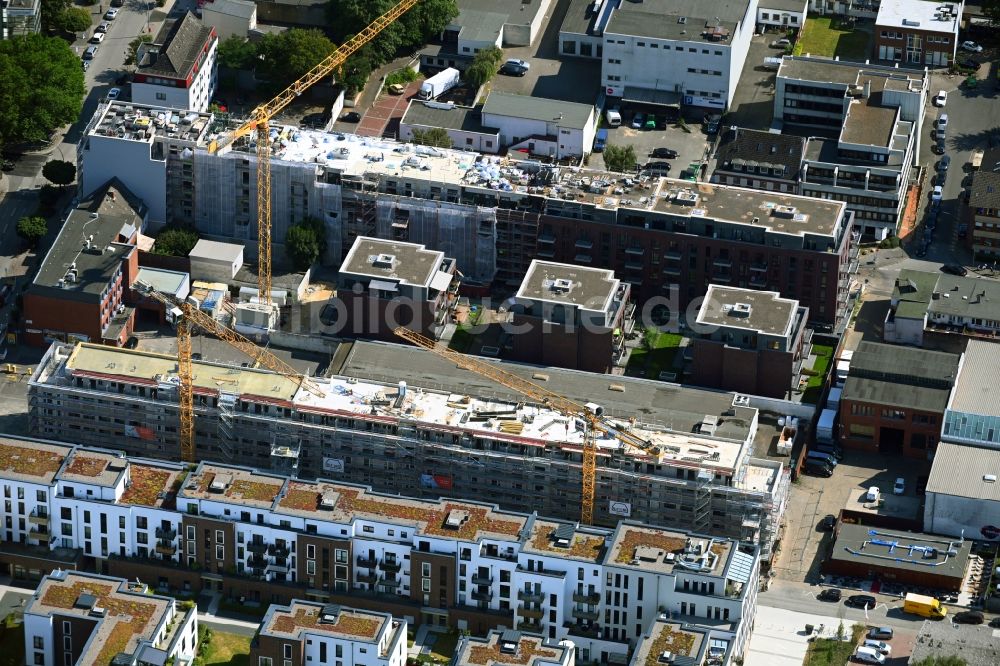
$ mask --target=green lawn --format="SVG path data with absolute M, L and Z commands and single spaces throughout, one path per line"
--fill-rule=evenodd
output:
M 0 666 L 21 666 L 25 663 L 24 633 L 21 623 L 14 624 L 9 615 L 0 626 Z
M 679 349 L 682 336 L 678 334 L 659 332 L 653 338 L 650 350 L 648 350 L 641 346 L 633 350 L 627 364 L 625 374 L 631 376 L 638 376 L 655 379 L 664 371 L 671 371 L 675 356 Z
M 816 404 L 820 396 L 825 379 L 831 363 L 834 351 L 832 347 L 818 344 L 812 347 L 813 354 L 817 357 L 812 369 L 814 374 L 810 376 L 804 392 L 802 402 L 810 404 Z
M 250 657 L 249 657 L 251 637 L 212 630 L 211 638 L 200 662 L 196 660 L 196 664 L 200 663 L 206 666 L 250 666 Z
M 808 54 L 815 56 L 838 57 L 846 60 L 863 61 L 869 56 L 870 34 L 864 30 L 841 27 L 839 18 L 831 17 L 808 17 L 793 51 L 795 55 Z
M 431 648 L 431 656 L 446 663 L 450 663 L 456 648 L 459 636 L 458 632 L 453 630 L 445 634 L 436 634 L 437 638 L 434 644 Z
M 850 629 L 852 637 L 851 641 L 843 641 L 835 639 L 818 639 L 809 644 L 804 666 L 842 666 L 851 663 L 851 657 L 860 638 L 865 629 L 863 625 L 857 624 Z

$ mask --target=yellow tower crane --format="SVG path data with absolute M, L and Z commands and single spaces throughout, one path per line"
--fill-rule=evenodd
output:
M 142 282 L 135 282 L 134 289 L 164 305 L 169 313 L 175 307 L 181 312 L 175 318 L 177 331 L 178 357 L 180 438 L 181 460 L 195 463 L 194 432 L 194 397 L 192 353 L 191 341 L 192 327 L 196 326 L 217 337 L 244 353 L 259 365 L 296 382 L 304 389 L 321 399 L 326 395 L 314 381 L 300 373 L 269 351 L 260 347 L 244 336 L 228 328 L 201 310 L 191 301 L 180 302 Z
M 271 100 L 260 105 L 252 111 L 248 120 L 239 127 L 209 145 L 208 152 L 213 153 L 225 150 L 237 139 L 256 132 L 258 244 L 259 248 L 258 291 L 259 302 L 271 304 L 271 262 L 271 186 L 270 157 L 271 145 L 269 130 L 270 121 L 296 98 L 317 82 L 328 76 L 350 56 L 370 41 L 389 25 L 414 6 L 420 0 L 402 0 L 344 43 L 332 53 Z
M 397 336 L 433 353 L 465 369 L 495 382 L 530 399 L 545 405 L 569 418 L 579 418 L 585 422 L 585 432 L 582 456 L 582 475 L 581 524 L 592 524 L 595 493 L 596 461 L 596 450 L 595 433 L 599 431 L 615 437 L 625 445 L 633 447 L 655 458 L 661 457 L 659 448 L 647 441 L 619 427 L 606 418 L 601 407 L 593 403 L 581 404 L 503 369 L 494 364 L 444 348 L 438 348 L 433 340 L 403 327 L 393 329 Z

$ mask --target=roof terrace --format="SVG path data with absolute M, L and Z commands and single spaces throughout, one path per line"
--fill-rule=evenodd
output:
M 258 508 L 271 508 L 286 482 L 285 478 L 265 474 L 245 468 L 219 465 L 208 463 L 201 463 L 195 471 L 190 474 L 179 495 L 188 498 L 234 503 L 243 506 L 254 506 Z
M 261 625 L 261 633 L 265 635 L 300 639 L 304 634 L 319 633 L 356 641 L 375 642 L 386 629 L 397 629 L 401 623 L 392 620 L 392 615 L 348 608 L 333 604 L 326 605 L 295 600 L 288 606 L 272 606 Z
M 502 632 L 494 630 L 487 638 L 467 637 L 460 642 L 455 654 L 454 663 L 476 666 L 538 666 L 554 664 L 565 664 L 571 651 L 566 646 L 545 640 L 541 636 L 525 635 L 517 631 L 507 630 Z
M 6 479 L 19 480 L 41 484 L 51 484 L 72 448 L 67 446 L 9 438 L 0 436 L 0 476 Z
M 58 475 L 61 480 L 79 482 L 106 487 L 112 487 L 116 485 L 121 475 L 125 473 L 128 463 L 124 455 L 90 449 L 76 449 L 70 455 L 66 464 Z
M 611 543 L 607 560 L 609 564 L 670 574 L 677 569 L 706 574 L 721 575 L 729 558 L 732 547 L 731 541 L 689 535 L 683 532 L 677 532 L 625 523 L 620 523 Z
M 572 524 L 536 519 L 522 550 L 543 555 L 554 555 L 561 558 L 574 559 L 595 563 L 600 562 L 605 552 L 605 545 L 609 534 L 600 530 L 581 528 Z

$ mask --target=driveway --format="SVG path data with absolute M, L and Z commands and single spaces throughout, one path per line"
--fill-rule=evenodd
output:
M 381 93 L 356 127 L 355 133 L 361 136 L 380 137 L 386 136 L 391 137 L 398 136 L 400 122 L 411 99 L 415 99 L 423 81 L 413 81 L 408 84 L 403 95 L 392 95 L 386 92 Z
M 679 178 L 681 173 L 692 162 L 701 161 L 708 153 L 710 146 L 710 138 L 699 125 L 689 125 L 687 131 L 673 125 L 667 125 L 666 130 L 636 130 L 628 126 L 635 112 L 626 108 L 623 114 L 624 121 L 622 126 L 615 128 L 604 127 L 609 131 L 607 144 L 619 146 L 634 146 L 639 166 L 649 162 L 667 162 L 671 164 L 669 176 Z M 672 148 L 678 152 L 678 158 L 671 160 L 664 160 L 650 157 L 651 150 L 658 147 Z M 594 153 L 590 156 L 588 166 L 595 169 L 605 169 L 602 153 Z

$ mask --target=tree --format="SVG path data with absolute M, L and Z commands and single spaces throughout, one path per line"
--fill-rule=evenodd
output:
M 465 77 L 468 82 L 476 88 L 478 88 L 488 82 L 496 73 L 503 59 L 503 51 L 495 46 L 482 50 L 476 54 L 465 73 Z
M 659 337 L 659 332 L 654 327 L 648 327 L 643 329 L 640 343 L 643 350 L 647 352 L 652 352 Z
M 617 146 L 608 144 L 605 148 L 603 155 L 605 165 L 610 171 L 623 172 L 633 171 L 637 164 L 637 157 L 633 146 Z
M 340 69 L 337 75 L 338 83 L 343 86 L 351 97 L 365 86 L 373 70 L 371 50 L 366 46 L 347 59 Z
M 55 128 L 75 121 L 80 115 L 84 93 L 84 74 L 78 58 L 64 39 L 31 34 L 0 41 L 0 110 L 0 145 L 24 141 L 46 141 Z
M 167 256 L 188 256 L 199 239 L 197 232 L 187 227 L 167 227 L 156 238 L 152 253 Z
M 64 10 L 71 6 L 71 0 L 40 0 L 41 20 L 43 30 L 48 31 L 56 27 L 56 20 Z
M 307 217 L 298 224 L 290 227 L 286 234 L 285 243 L 286 253 L 296 269 L 303 271 L 308 269 L 326 252 L 326 233 L 322 223 L 319 219 L 312 217 Z
M 932 655 L 912 664 L 915 666 L 967 666 L 966 660 L 960 657 L 952 655 L 950 656 L 934 656 Z
M 410 53 L 438 36 L 458 14 L 457 0 L 423 0 L 381 31 L 371 42 L 371 54 L 370 61 L 374 68 L 388 62 L 402 52 Z M 333 37 L 339 44 L 351 36 L 358 33 L 376 18 L 392 8 L 399 0 L 330 0 L 327 6 L 327 12 Z
M 335 45 L 318 29 L 301 29 L 293 28 L 278 34 L 267 34 L 259 44 L 260 62 L 259 72 L 266 78 L 276 85 L 283 86 L 299 78 L 335 50 Z
M 983 13 L 989 20 L 992 27 L 1000 27 L 1000 0 L 984 0 L 981 4 L 981 9 Z
M 42 173 L 45 178 L 56 185 L 63 186 L 71 184 L 75 180 L 76 174 L 76 168 L 74 164 L 68 161 L 56 160 L 50 160 L 43 166 Z
M 258 60 L 258 49 L 257 45 L 241 37 L 235 35 L 219 43 L 218 48 L 218 62 L 225 68 L 251 70 L 255 68 Z
M 454 145 L 452 139 L 446 130 L 442 128 L 433 128 L 426 130 L 413 129 L 413 144 L 432 146 L 446 148 L 450 148 Z
M 137 64 L 138 51 L 141 45 L 143 44 L 152 42 L 153 38 L 151 34 L 143 33 L 131 41 L 126 48 L 126 53 L 124 63 L 127 66 L 133 66 Z
M 68 7 L 57 14 L 52 20 L 52 27 L 63 32 L 72 33 L 84 32 L 88 30 L 91 24 L 91 15 L 87 10 L 77 7 Z
M 21 218 L 17 224 L 16 233 L 33 247 L 37 246 L 38 242 L 44 237 L 48 230 L 46 218 L 34 216 Z

